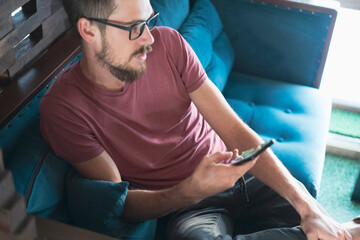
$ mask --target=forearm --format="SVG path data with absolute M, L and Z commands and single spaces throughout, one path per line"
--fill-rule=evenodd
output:
M 267 185 L 291 203 L 301 216 L 306 215 L 314 201 L 313 197 L 309 194 L 307 190 L 299 181 L 295 179 L 287 169 L 270 149 L 261 154 L 254 167 L 249 172 L 262 182 Z M 240 120 L 239 121 L 232 132 L 236 133 L 229 137 L 228 136 L 227 147 L 230 149 L 239 148 L 240 152 L 257 145 L 263 141 L 256 133 Z
M 158 218 L 164 216 L 185 206 L 189 205 L 193 203 L 189 198 L 185 196 L 183 189 L 183 183 L 180 184 L 168 189 L 162 190 L 156 190 L 152 191 L 144 190 L 129 190 L 126 199 L 123 216 L 127 221 L 143 221 L 151 219 Z
M 301 216 L 305 216 L 310 209 L 314 204 L 314 199 L 309 193 L 302 183 L 295 179 L 287 169 L 280 161 L 271 151 L 268 151 L 260 157 L 254 167 L 250 171 L 251 174 L 274 190 L 280 195 L 290 202 L 290 203 L 297 211 Z

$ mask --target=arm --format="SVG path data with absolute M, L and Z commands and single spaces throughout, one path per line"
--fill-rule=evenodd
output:
M 339 224 L 334 221 L 330 217 L 313 198 L 302 184 L 294 178 L 270 149 L 269 149 L 260 156 L 255 165 L 250 171 L 253 175 L 277 192 L 291 203 L 301 216 L 303 229 L 306 233 L 309 239 L 316 239 L 326 237 L 323 239 L 339 239 L 333 237 L 344 234 Z M 218 133 L 225 143 L 228 149 L 232 149 L 237 148 L 241 151 L 262 143 L 261 138 L 241 120 L 228 104 L 220 92 L 208 78 L 203 85 L 198 89 L 189 95 L 201 113 L 214 130 Z
M 253 166 L 255 162 L 250 162 L 238 167 L 234 167 L 216 163 L 228 159 L 237 153 L 236 152 L 217 153 L 204 157 L 199 165 L 191 176 L 179 184 L 173 187 L 168 189 L 152 191 L 148 190 L 129 190 L 126 199 L 123 218 L 129 221 L 143 221 L 149 219 L 158 218 L 185 206 L 196 203 L 207 197 L 214 195 L 232 187 L 238 179 L 241 176 Z M 122 181 L 121 176 L 114 162 L 109 154 L 104 151 L 96 158 L 80 163 L 73 164 L 74 168 L 83 176 L 89 178 L 108 181 L 118 182 Z

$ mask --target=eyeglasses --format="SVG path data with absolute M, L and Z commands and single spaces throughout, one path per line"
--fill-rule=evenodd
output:
M 133 25 L 129 27 L 124 26 L 112 23 L 105 20 L 93 18 L 86 18 L 88 19 L 96 22 L 114 27 L 128 31 L 129 31 L 129 40 L 134 40 L 138 39 L 143 33 L 146 25 L 148 27 L 150 31 L 153 30 L 156 25 L 159 14 L 158 12 L 154 12 L 154 14 L 147 20 L 143 22 Z

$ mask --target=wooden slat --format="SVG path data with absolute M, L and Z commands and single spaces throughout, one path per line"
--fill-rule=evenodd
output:
M 53 15 L 46 20 L 43 24 L 43 32 L 44 36 L 40 41 L 27 52 L 27 54 L 17 61 L 14 65 L 9 68 L 9 74 L 11 78 L 21 71 L 23 67 L 38 55 L 42 51 L 45 49 L 64 32 L 70 28 L 70 24 L 67 20 L 67 16 L 64 9 L 61 8 Z
M 52 14 L 48 19 L 46 19 L 42 25 L 43 33 L 45 35 L 49 34 L 53 31 L 55 30 L 60 33 L 70 29 L 71 25 L 69 21 L 66 13 L 64 8 L 62 7 L 58 9 L 57 10 L 57 11 Z
M 4 15 L 0 16 L 0 39 L 2 39 L 7 34 L 13 30 L 13 27 L 11 15 Z
M 56 12 L 62 7 L 63 7 L 62 1 L 60 0 L 52 0 L 51 3 L 51 10 L 52 14 Z
M 0 231 L 0 239 L 9 240 L 33 240 L 38 239 L 37 236 L 36 222 L 34 217 L 29 215 L 24 221 L 22 225 L 18 231 L 14 233 L 9 233 Z
M 26 36 L 32 32 L 38 27 L 39 27 L 44 20 L 50 15 L 51 11 L 50 12 L 50 7 L 46 7 L 42 8 L 36 13 L 14 30 L 4 38 L 0 41 L 0 53 L 4 53 L 5 52 L 10 48 L 12 48 L 17 44 L 23 40 Z
M 34 239 L 36 238 L 38 234 L 37 233 L 36 221 L 34 216 L 28 215 L 24 222 L 23 222 L 22 226 L 20 226 L 19 230 L 15 232 L 15 236 L 16 236 L 18 240 Z
M 27 213 L 26 212 L 25 201 L 22 195 L 18 194 L 15 194 L 3 208 L 0 208 L 0 231 L 2 231 L 10 233 L 14 233 L 20 226 L 26 217 Z
M 3 56 L 0 56 L 0 74 L 3 74 L 8 68 L 14 64 L 15 64 L 15 52 L 14 48 L 10 48 L 5 52 Z M 0 77 L 0 83 L 4 82 L 3 81 Z
M 15 186 L 14 184 L 12 175 L 10 171 L 6 171 L 0 174 L 0 207 L 3 207 L 15 193 Z
M 3 14 L 10 14 L 17 9 L 25 4 L 31 0 L 0 0 L 0 8 Z
M 0 0 L 1 17 L 0 18 L 0 40 L 3 38 L 14 29 L 11 14 L 14 11 L 18 8 L 22 6 L 26 3 L 30 1 L 31 0 Z
M 37 27 L 39 27 L 44 20 L 50 15 L 50 9 L 48 8 L 41 8 L 41 9 L 28 19 L 20 24 L 17 28 L 0 41 L 0 52 L 5 52 L 8 48 L 12 48 L 22 40 L 29 34 L 34 31 Z

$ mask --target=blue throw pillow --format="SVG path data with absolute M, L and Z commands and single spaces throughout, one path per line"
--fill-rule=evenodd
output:
M 213 45 L 214 50 L 212 56 L 210 63 L 205 70 L 208 76 L 214 84 L 218 87 L 220 91 L 224 91 L 223 90 L 226 84 L 232 68 L 234 61 L 234 52 L 225 32 L 222 32 L 219 37 L 214 40 Z
M 46 143 L 41 134 L 39 124 L 39 120 L 37 117 L 33 122 L 28 124 L 27 128 L 21 136 L 11 157 L 7 163 L 6 167 L 12 171 L 17 192 L 25 196 L 27 205 L 26 211 L 30 213 L 64 222 L 69 222 L 69 218 L 67 209 L 65 205 L 65 181 L 66 175 L 71 166 L 63 160 L 56 156 Z
M 155 11 L 156 11 L 160 13 L 157 25 L 162 26 L 167 26 L 175 29 L 179 29 L 189 13 L 189 0 L 151 0 L 151 3 Z
M 125 239 L 154 239 L 156 231 L 157 220 L 156 219 L 138 223 L 130 223 L 123 220 L 122 216 L 128 189 L 128 182 L 113 183 L 113 182 L 89 179 L 83 177 L 74 170 L 71 170 L 68 174 L 66 181 L 67 183 L 67 197 L 70 214 L 74 224 L 80 227 L 118 238 Z
M 212 3 L 208 0 L 197 0 L 193 5 L 190 10 L 190 14 L 181 27 L 179 31 L 193 49 L 197 55 L 204 69 L 206 69 L 210 62 L 212 57 L 213 49 L 213 40 L 218 37 L 221 32 L 223 28 L 222 23 L 218 14 L 215 8 Z

